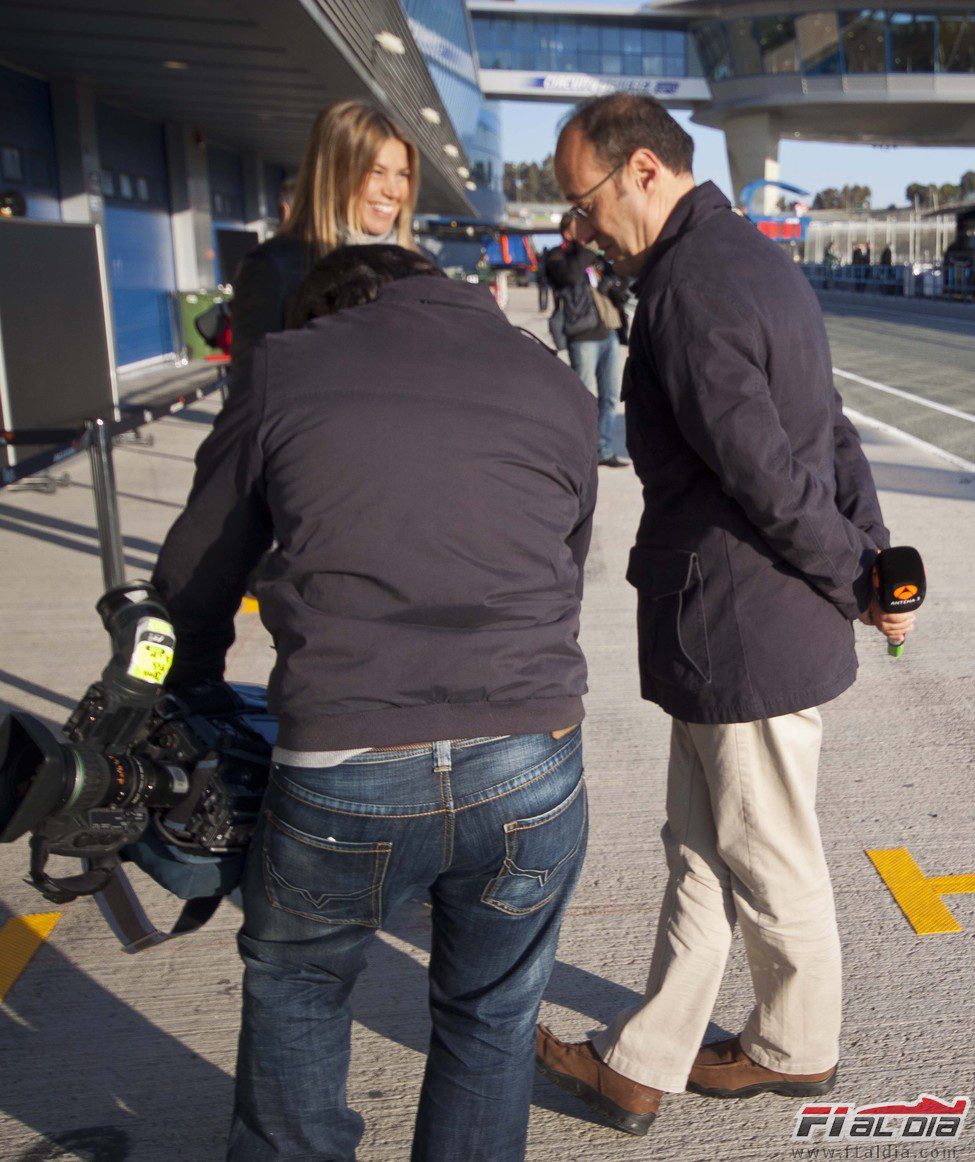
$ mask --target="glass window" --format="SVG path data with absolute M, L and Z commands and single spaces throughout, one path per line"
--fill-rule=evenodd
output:
M 938 70 L 945 72 L 975 73 L 975 14 L 968 16 L 941 16 L 938 40 Z
M 678 31 L 667 31 L 663 34 L 664 40 L 664 50 L 667 55 L 683 55 L 685 37 L 683 33 Z
M 795 22 L 803 73 L 807 75 L 829 75 L 841 73 L 842 69 L 838 19 L 834 12 L 815 12 L 797 16 Z
M 23 158 L 20 149 L 14 146 L 2 146 L 0 150 L 0 172 L 4 181 L 15 182 L 24 182 L 24 175 Z
M 621 30 L 618 25 L 603 25 L 600 30 L 600 45 L 604 54 L 619 54 L 622 50 L 622 43 Z
M 597 51 L 585 51 L 578 54 L 579 66 L 579 71 L 592 73 L 595 74 L 599 72 L 602 66 L 601 54 Z
M 887 71 L 886 48 L 886 29 L 885 14 L 883 10 L 865 9 L 856 12 L 840 13 L 846 70 L 850 73 L 881 73 Z
M 750 18 L 741 18 L 728 23 L 727 30 L 735 73 L 739 75 L 760 75 L 763 70 L 758 40 L 753 27 L 754 21 Z
M 781 16 L 757 18 L 754 22 L 755 33 L 758 41 L 765 74 L 777 74 L 794 73 L 798 71 L 798 63 L 795 28 L 791 17 Z
M 558 31 L 559 49 L 557 54 L 560 68 L 574 68 L 576 63 L 577 43 L 577 26 L 573 21 L 559 20 L 558 25 Z
M 535 35 L 536 39 L 533 66 L 544 69 L 552 69 L 556 67 L 554 50 L 556 37 L 554 21 L 538 19 L 535 23 Z
M 146 202 L 150 201 L 150 193 L 148 181 L 144 176 L 138 176 L 135 180 L 135 188 L 136 196 L 139 201 Z
M 891 68 L 893 72 L 912 73 L 934 73 L 936 17 L 930 14 L 889 13 L 889 25 Z
M 102 169 L 100 174 L 101 192 L 106 197 L 114 197 L 116 193 L 116 188 L 114 175 L 113 171 L 106 169 Z
M 642 42 L 643 52 L 647 54 L 662 54 L 664 51 L 664 39 L 663 35 L 660 31 L 648 29 L 643 29 L 641 38 Z
M 645 54 L 642 59 L 644 75 L 663 75 L 665 70 L 665 59 L 661 53 L 654 54 Z
M 122 172 L 118 172 L 118 193 L 121 198 L 127 200 L 132 200 L 134 195 L 133 192 L 132 178 L 129 174 Z
M 694 31 L 697 45 L 707 76 L 713 80 L 719 81 L 732 76 L 732 68 L 729 44 L 725 25 L 716 22 L 698 25 Z M 660 71 L 657 69 L 648 71 Z
M 601 56 L 601 62 L 600 71 L 605 74 L 615 76 L 621 75 L 622 71 L 622 59 L 621 54 L 613 54 L 603 53 Z
M 578 39 L 579 49 L 584 52 L 598 52 L 599 48 L 599 29 L 595 25 L 587 24 L 580 24 L 578 32 Z
M 682 77 L 687 75 L 686 62 L 686 58 L 683 54 L 680 56 L 668 56 L 664 58 L 664 75 L 670 77 Z

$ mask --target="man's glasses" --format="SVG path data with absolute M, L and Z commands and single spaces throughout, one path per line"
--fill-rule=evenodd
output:
M 613 177 L 621 169 L 627 164 L 628 159 L 625 159 L 618 164 L 598 182 L 575 202 L 571 204 L 570 208 L 567 212 L 567 217 L 576 220 L 585 220 L 590 216 L 595 195 L 601 187 Z

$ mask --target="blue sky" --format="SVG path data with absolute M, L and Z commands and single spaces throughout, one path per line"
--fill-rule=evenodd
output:
M 862 184 L 872 187 L 874 207 L 885 208 L 888 204 L 905 205 L 905 187 L 912 182 L 957 183 L 962 173 L 975 168 L 975 149 L 919 147 L 880 148 L 826 143 L 783 141 L 780 146 L 781 180 L 814 193 L 825 187 Z M 559 122 L 569 109 L 568 105 L 502 101 L 498 103 L 501 110 L 503 155 L 506 161 L 540 161 L 554 146 Z M 695 141 L 695 176 L 698 181 L 713 180 L 730 197 L 730 180 L 722 132 L 692 124 L 689 113 L 678 111 L 675 115 Z

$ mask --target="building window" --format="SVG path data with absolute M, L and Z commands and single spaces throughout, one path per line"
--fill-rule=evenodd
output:
M 707 23 L 695 27 L 695 36 L 699 52 L 707 75 L 711 80 L 720 81 L 733 75 L 729 42 L 725 25 L 718 23 Z
M 741 18 L 728 23 L 727 29 L 735 74 L 745 76 L 760 75 L 763 70 L 758 40 L 753 27 L 754 21 L 750 18 Z
M 758 41 L 764 72 L 771 75 L 797 73 L 798 62 L 795 26 L 791 17 L 781 16 L 756 18 L 754 22 L 755 33 Z
M 4 181 L 19 183 L 24 182 L 25 178 L 24 171 L 23 156 L 19 148 L 7 145 L 0 147 L 0 172 Z
M 142 202 L 149 202 L 150 198 L 150 192 L 148 180 L 143 176 L 138 176 L 135 180 L 135 191 L 137 199 Z
M 937 67 L 939 71 L 958 73 L 975 73 L 975 15 L 970 16 L 941 16 L 939 22 L 938 49 Z
M 886 35 L 885 14 L 883 10 L 865 9 L 858 12 L 840 13 L 846 72 L 855 74 L 887 72 Z
M 116 194 L 116 186 L 114 172 L 108 169 L 101 169 L 100 176 L 101 191 L 104 197 L 114 197 Z
M 835 12 L 818 12 L 797 16 L 795 22 L 803 73 L 808 76 L 815 75 L 834 75 L 842 72 L 842 64 L 838 18 Z
M 118 196 L 125 200 L 132 200 L 134 195 L 132 179 L 130 175 L 123 172 L 118 172 Z
M 896 12 L 889 15 L 891 71 L 905 73 L 934 73 L 936 16 Z

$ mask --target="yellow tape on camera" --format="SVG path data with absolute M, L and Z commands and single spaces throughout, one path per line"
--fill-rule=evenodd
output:
M 143 681 L 162 685 L 172 665 L 175 645 L 175 634 L 171 624 L 158 618 L 144 618 L 137 624 L 135 645 L 127 672 L 131 676 Z

